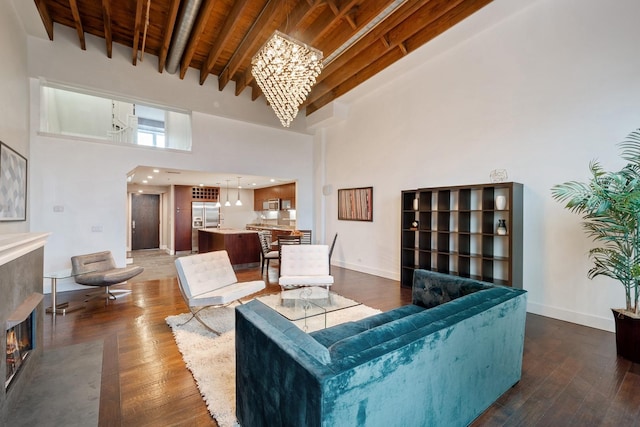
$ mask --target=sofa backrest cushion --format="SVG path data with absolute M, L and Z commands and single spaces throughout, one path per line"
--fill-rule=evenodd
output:
M 333 362 L 339 364 L 356 364 L 358 359 L 366 360 L 374 352 L 382 354 L 390 350 L 389 346 L 404 344 L 412 340 L 403 340 L 401 336 L 417 332 L 418 336 L 427 335 L 468 318 L 510 299 L 517 297 L 525 291 L 501 287 L 493 287 L 436 307 L 416 313 L 407 316 L 384 324 L 356 335 L 349 337 L 335 343 L 328 348 Z
M 176 258 L 175 263 L 179 278 L 184 289 L 192 298 L 232 284 L 236 283 L 237 279 L 229 258 L 228 253 L 224 250 Z
M 328 348 L 333 344 L 345 338 L 352 336 L 395 320 L 400 319 L 415 313 L 426 310 L 422 307 L 410 304 L 401 307 L 364 318 L 357 321 L 347 322 L 316 331 L 310 333 L 316 340 Z
M 467 278 L 425 270 L 419 269 L 414 270 L 412 293 L 412 303 L 426 308 L 430 308 L 478 291 L 491 288 L 496 285 Z

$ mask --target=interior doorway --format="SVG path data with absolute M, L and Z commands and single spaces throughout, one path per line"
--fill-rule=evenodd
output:
M 156 194 L 133 194 L 131 205 L 131 246 L 132 250 L 149 249 L 155 249 L 159 248 L 160 215 L 160 195 Z

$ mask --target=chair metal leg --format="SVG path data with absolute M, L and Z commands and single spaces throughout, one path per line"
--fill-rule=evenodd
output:
M 104 286 L 104 291 L 100 291 L 87 294 L 87 299 L 85 299 L 85 302 L 96 298 L 105 298 L 111 300 L 117 300 L 115 299 L 128 295 L 133 291 L 127 289 L 119 290 L 113 290 L 108 286 Z

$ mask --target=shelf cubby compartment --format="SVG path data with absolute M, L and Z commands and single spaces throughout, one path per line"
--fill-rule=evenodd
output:
M 423 232 L 418 233 L 418 248 L 421 250 L 429 250 L 429 251 L 433 248 L 432 243 L 432 233 L 427 231 Z
M 415 191 L 404 191 L 401 196 L 402 202 L 402 210 L 405 211 L 415 211 L 414 206 L 414 200 L 417 196 L 417 192 Z
M 432 228 L 432 215 L 431 211 L 421 211 L 418 213 L 419 229 L 422 230 L 431 230 Z
M 419 254 L 419 262 L 420 268 L 430 270 L 432 269 L 432 252 L 430 251 L 420 251 Z

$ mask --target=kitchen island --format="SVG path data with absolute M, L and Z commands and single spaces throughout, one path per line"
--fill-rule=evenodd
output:
M 217 228 L 207 228 L 198 230 L 198 243 L 199 253 L 203 253 L 220 250 L 226 250 L 234 269 L 250 268 L 259 266 L 261 253 L 260 244 L 258 237 L 258 232 L 253 230 L 248 230 Z

